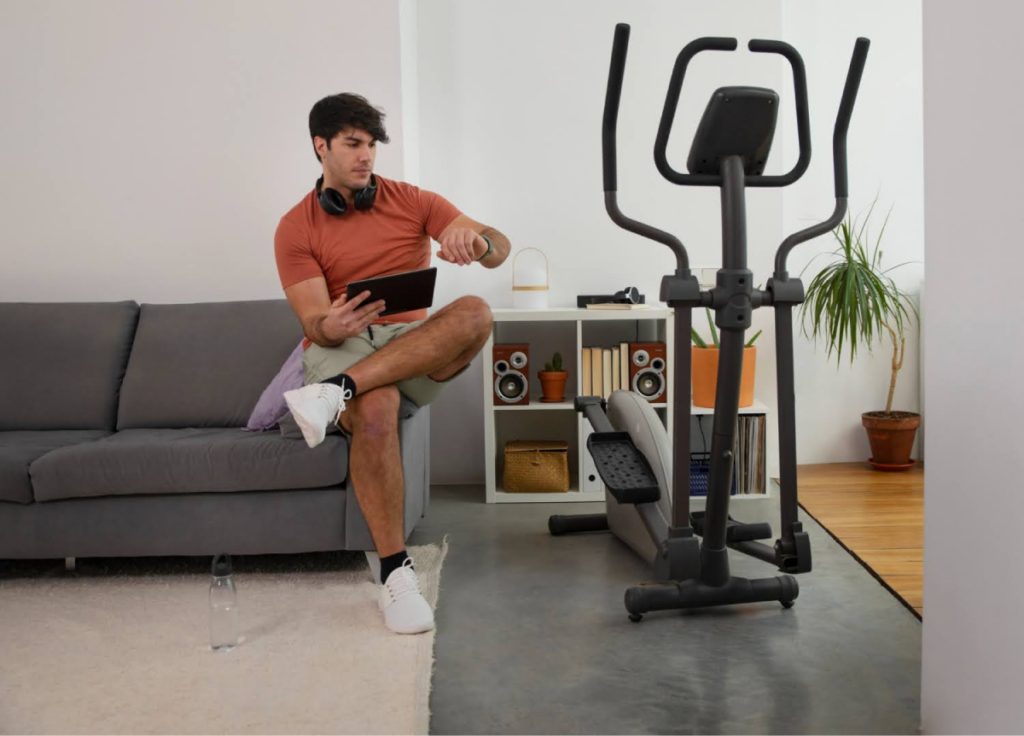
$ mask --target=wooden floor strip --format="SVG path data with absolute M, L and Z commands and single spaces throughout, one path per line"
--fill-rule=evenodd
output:
M 923 498 L 924 470 L 920 463 L 909 471 L 897 473 L 876 471 L 866 463 L 839 463 L 834 464 L 798 466 L 797 478 L 800 505 L 919 617 L 923 617 Z
M 923 529 L 919 527 L 888 527 L 877 529 L 858 527 L 845 527 L 833 524 L 829 529 L 832 534 L 841 538 L 846 545 L 866 551 L 873 550 L 898 549 L 923 549 Z

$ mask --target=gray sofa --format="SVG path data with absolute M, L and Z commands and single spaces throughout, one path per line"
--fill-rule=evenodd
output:
M 0 303 L 0 559 L 283 553 L 338 550 L 373 550 L 373 543 L 348 479 L 348 445 L 341 433 L 330 434 L 318 448 L 309 449 L 299 434 L 280 431 L 250 432 L 243 430 L 260 396 L 302 337 L 301 326 L 286 300 L 164 305 L 135 303 Z M 400 436 L 405 482 L 405 532 L 409 535 L 429 504 L 429 410 L 402 401 Z

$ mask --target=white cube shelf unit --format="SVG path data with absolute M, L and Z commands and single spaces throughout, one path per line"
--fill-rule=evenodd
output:
M 651 404 L 668 429 L 670 440 L 673 415 L 672 377 L 674 349 L 674 311 L 668 308 L 652 306 L 641 310 L 591 310 L 575 308 L 555 308 L 541 310 L 494 309 L 492 333 L 483 351 L 483 381 L 485 417 L 486 503 L 586 502 L 605 501 L 604 485 L 586 472 L 586 437 L 590 430 L 589 422 L 574 409 L 573 399 L 582 393 L 581 356 L 583 347 L 613 347 L 622 342 L 662 342 L 666 344 L 668 378 L 665 404 Z M 505 493 L 502 486 L 505 443 L 516 440 L 563 440 L 568 442 L 570 489 L 568 493 Z M 524 343 L 529 345 L 528 371 L 530 403 L 521 405 L 496 405 L 494 397 L 493 351 L 495 344 Z M 538 373 L 557 351 L 562 354 L 564 368 L 569 374 L 565 389 L 565 400 L 560 403 L 544 403 L 539 400 L 542 394 Z M 739 410 L 745 414 L 767 414 L 767 406 L 756 400 L 752 406 Z M 691 429 L 691 449 L 701 450 L 701 438 L 695 420 Z M 713 410 L 690 406 L 692 415 L 713 414 Z M 710 442 L 710 422 L 704 422 L 705 434 Z M 764 498 L 763 494 L 748 494 L 748 498 Z

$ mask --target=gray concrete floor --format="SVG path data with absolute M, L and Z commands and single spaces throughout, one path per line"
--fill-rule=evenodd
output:
M 808 516 L 802 518 L 812 540 L 814 571 L 799 577 L 800 597 L 790 611 L 773 602 L 682 612 L 651 612 L 638 625 L 629 621 L 622 602 L 626 588 L 650 577 L 645 564 L 609 533 L 551 538 L 546 529 L 549 514 L 601 513 L 604 504 L 485 504 L 482 486 L 434 486 L 429 512 L 414 532 L 409 544 L 437 543 L 448 534 L 450 549 L 442 574 L 431 706 L 433 734 L 517 734 L 918 733 L 922 624 Z M 775 501 L 745 501 L 733 505 L 732 514 L 743 521 L 769 520 L 778 533 L 778 509 Z M 777 574 L 773 566 L 733 553 L 732 573 L 751 578 Z

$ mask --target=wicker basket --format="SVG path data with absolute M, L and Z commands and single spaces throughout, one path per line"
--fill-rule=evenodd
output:
M 564 441 L 539 441 L 517 440 L 506 443 L 505 448 L 503 482 L 505 492 L 516 493 L 569 492 L 570 480 L 568 462 L 568 443 Z

